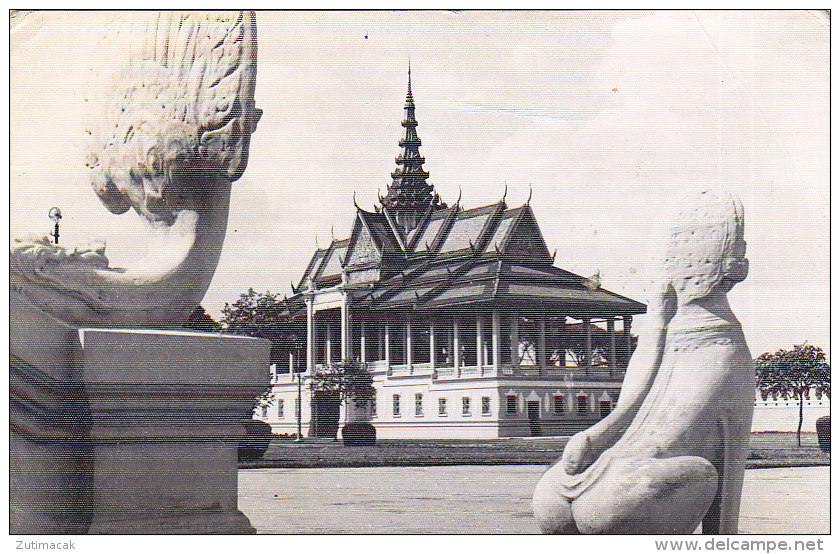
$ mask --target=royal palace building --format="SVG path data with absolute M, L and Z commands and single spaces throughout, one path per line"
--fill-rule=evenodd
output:
M 297 433 L 299 422 L 304 435 L 334 434 L 339 421 L 364 419 L 374 424 L 379 438 L 486 438 L 568 434 L 589 426 L 609 412 L 616 401 L 634 341 L 631 331 L 632 315 L 644 313 L 644 304 L 601 288 L 598 276 L 585 278 L 556 267 L 529 204 L 509 208 L 504 198 L 491 205 L 466 209 L 459 199 L 450 207 L 436 194 L 423 167 L 410 72 L 401 140 L 390 187 L 373 212 L 358 208 L 350 236 L 315 251 L 292 295 L 284 303 L 291 326 L 297 325 L 304 340 L 288 349 L 288 361 L 272 365 L 272 401 L 257 409 L 257 416 L 271 424 L 274 433 Z M 376 394 L 372 402 L 327 408 L 313 385 L 315 372 L 343 361 L 359 362 L 372 376 Z

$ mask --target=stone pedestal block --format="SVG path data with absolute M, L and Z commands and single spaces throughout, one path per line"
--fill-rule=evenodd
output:
M 255 531 L 237 508 L 237 445 L 244 432 L 241 421 L 250 418 L 253 401 L 268 385 L 269 342 L 257 339 L 192 332 L 113 329 L 79 329 L 63 324 L 44 313 L 13 302 L 11 318 L 11 477 L 10 482 L 11 528 L 12 533 L 150 533 L 247 533 Z

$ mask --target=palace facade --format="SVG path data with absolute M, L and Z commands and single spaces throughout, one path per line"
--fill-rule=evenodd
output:
M 315 252 L 285 306 L 291 323 L 306 340 L 288 347 L 288 362 L 272 365 L 272 402 L 257 409 L 257 416 L 272 425 L 274 433 L 297 433 L 299 417 L 303 435 L 332 435 L 341 420 L 367 420 L 374 424 L 379 438 L 485 438 L 569 434 L 590 426 L 613 408 L 633 346 L 631 327 L 633 315 L 645 312 L 645 305 L 600 287 L 599 277 L 585 278 L 556 267 L 529 204 L 509 208 L 504 197 L 494 204 L 465 210 L 460 198 L 450 207 L 436 194 L 423 167 L 409 70 L 403 134 L 390 187 L 373 212 L 358 208 L 350 236 Z M 313 376 L 321 368 L 344 361 L 359 361 L 372 374 L 377 396 L 368 404 L 332 407 L 312 388 Z

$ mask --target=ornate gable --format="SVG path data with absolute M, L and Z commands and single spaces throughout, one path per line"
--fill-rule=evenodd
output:
M 534 216 L 528 205 L 521 207 L 521 211 L 514 219 L 500 246 L 501 253 L 505 258 L 525 261 L 533 263 L 542 263 L 553 264 L 553 258 L 549 252 L 538 225 Z
M 344 266 L 348 267 L 379 265 L 381 261 L 382 256 L 371 232 L 363 222 L 361 218 L 357 217 L 353 232 L 349 249 L 349 255 Z

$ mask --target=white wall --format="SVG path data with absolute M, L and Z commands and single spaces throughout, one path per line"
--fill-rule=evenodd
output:
M 765 432 L 769 431 L 784 432 L 796 432 L 799 419 L 799 410 L 798 403 L 792 399 L 787 402 L 783 401 L 775 402 L 758 402 L 754 410 L 752 432 Z M 803 432 L 816 432 L 816 420 L 820 417 L 830 414 L 830 401 L 824 397 L 821 401 L 811 400 L 806 402 L 803 411 Z

